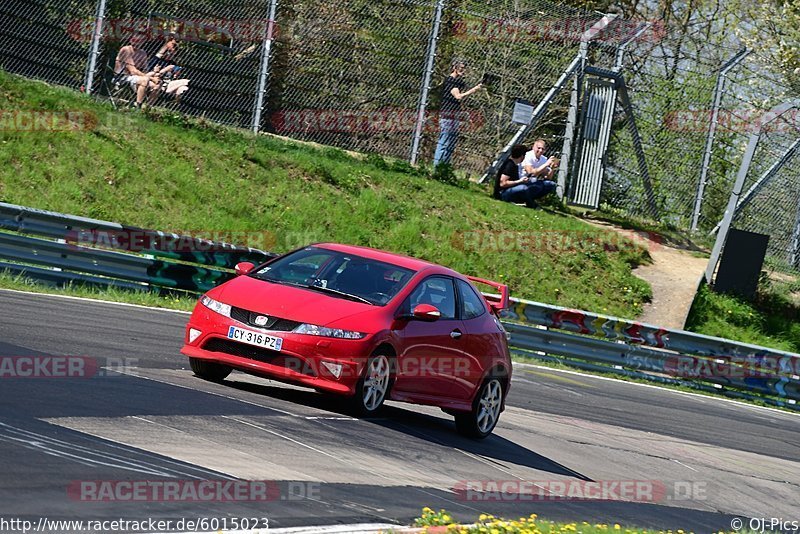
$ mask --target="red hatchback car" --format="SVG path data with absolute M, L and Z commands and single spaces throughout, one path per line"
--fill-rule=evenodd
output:
M 189 357 L 192 370 L 201 378 L 220 382 L 234 369 L 348 397 L 358 415 L 370 415 L 378 411 L 386 399 L 437 406 L 454 416 L 459 433 L 480 439 L 490 434 L 496 425 L 510 386 L 512 368 L 506 334 L 496 314 L 508 304 L 508 286 L 465 276 L 439 265 L 370 248 L 332 244 L 317 244 L 280 256 L 256 268 L 248 262 L 237 265 L 237 277 L 209 291 L 198 302 L 189 321 L 182 353 Z M 489 285 L 500 293 L 499 298 L 487 301 L 469 280 Z

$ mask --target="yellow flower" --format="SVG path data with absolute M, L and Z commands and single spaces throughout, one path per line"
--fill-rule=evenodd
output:
M 614 525 L 614 529 L 616 530 L 620 530 L 621 528 L 621 526 L 619 524 L 615 523 Z

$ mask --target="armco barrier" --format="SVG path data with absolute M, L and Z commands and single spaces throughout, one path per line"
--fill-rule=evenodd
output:
M 668 329 L 618 318 L 512 298 L 512 305 L 502 313 L 503 323 L 510 336 L 510 345 L 514 353 L 545 360 L 564 362 L 587 370 L 611 372 L 661 382 L 689 384 L 698 389 L 719 392 L 728 396 L 760 400 L 766 403 L 798 410 L 800 395 L 800 355 L 679 330 Z M 8 204 L 0 203 L 0 261 L 0 269 L 53 283 L 79 282 L 139 289 L 155 288 L 203 292 L 233 276 L 231 269 L 240 261 L 264 262 L 276 254 L 255 249 Z M 139 254 L 119 252 L 112 239 L 116 236 L 141 236 Z M 100 232 L 111 239 L 112 250 L 82 246 L 93 239 L 81 239 L 82 232 Z M 18 233 L 33 234 L 47 239 L 23 236 Z M 173 247 L 174 242 L 189 246 Z
M 661 381 L 707 384 L 717 391 L 741 397 L 750 397 L 754 394 L 771 396 L 763 399 L 766 403 L 797 409 L 796 401 L 800 399 L 800 355 L 680 330 L 668 329 L 624 319 L 511 298 L 512 305 L 502 313 L 504 326 L 511 335 L 511 347 L 533 352 L 526 355 L 537 357 L 536 353 L 561 356 L 569 363 L 590 363 L 596 371 L 598 364 L 608 372 L 619 372 L 645 378 L 653 375 Z
M 52 283 L 82 282 L 99 285 L 144 289 L 148 288 L 193 291 L 205 291 L 232 277 L 232 269 L 240 260 L 261 263 L 276 255 L 261 250 L 170 233 L 144 229 L 136 227 L 9 204 L 0 203 L 0 230 L 40 236 L 52 239 L 35 238 L 0 231 L 0 258 L 14 263 L 0 263 L 0 268 Z M 134 235 L 137 246 L 123 245 L 118 241 L 124 238 L 130 240 Z M 109 249 L 84 246 L 84 243 L 95 244 L 99 242 Z M 137 253 L 120 251 L 133 249 Z M 48 271 L 40 266 L 53 268 Z

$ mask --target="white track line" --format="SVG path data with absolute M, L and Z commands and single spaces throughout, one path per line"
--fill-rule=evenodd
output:
M 57 298 L 95 303 L 100 303 L 127 307 L 131 307 L 150 310 L 154 310 L 187 315 L 192 314 L 189 311 L 177 310 L 166 308 L 157 307 L 107 300 L 89 298 L 58 294 L 42 293 L 2 288 L 0 288 L 0 292 L 6 292 L 22 294 Z

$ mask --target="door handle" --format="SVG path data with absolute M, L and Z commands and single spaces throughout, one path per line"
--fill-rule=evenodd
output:
M 455 329 L 450 333 L 450 337 L 454 339 L 457 339 L 461 337 L 462 335 L 461 331 L 457 329 Z

